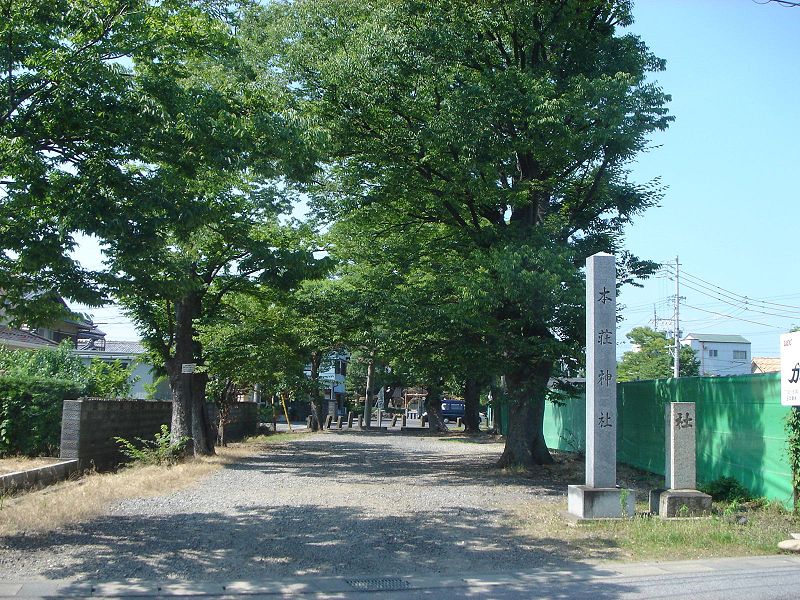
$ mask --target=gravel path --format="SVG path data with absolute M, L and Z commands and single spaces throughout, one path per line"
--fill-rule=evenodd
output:
M 505 476 L 492 469 L 503 447 L 496 443 L 469 443 L 403 435 L 310 433 L 226 467 L 188 489 L 165 496 L 119 502 L 100 518 L 53 533 L 0 539 L 0 580 L 56 579 L 106 581 L 122 579 L 216 581 L 303 575 L 344 575 L 453 574 L 574 565 L 576 558 L 556 540 L 532 540 L 507 526 L 518 508 L 535 499 L 553 503 L 553 512 L 566 509 L 566 485 L 546 473 L 538 480 Z

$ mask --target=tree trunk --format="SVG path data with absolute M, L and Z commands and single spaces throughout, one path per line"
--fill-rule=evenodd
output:
M 477 380 L 473 377 L 468 377 L 465 382 L 464 391 L 463 393 L 465 406 L 464 425 L 466 433 L 479 433 L 480 429 L 480 386 Z
M 319 382 L 319 370 L 322 360 L 322 352 L 318 351 L 314 351 L 311 355 L 311 373 L 312 389 L 310 398 L 310 402 L 312 414 L 312 420 L 311 425 L 312 431 L 317 431 L 323 429 L 322 408 L 322 401 L 320 397 Z
M 545 443 L 543 433 L 543 422 L 547 385 L 552 367 L 551 361 L 540 361 L 527 368 L 521 368 L 505 375 L 507 391 L 509 418 L 504 451 L 498 463 L 499 467 L 520 466 L 528 468 L 543 464 L 552 464 L 554 461 Z
M 200 363 L 202 350 L 196 340 L 193 321 L 201 315 L 202 304 L 201 295 L 196 293 L 189 293 L 175 304 L 175 355 L 166 361 L 166 365 L 173 397 L 173 409 L 171 423 L 171 440 L 173 444 L 185 437 L 190 437 L 191 441 L 187 446 L 187 454 L 206 455 L 214 453 L 209 415 L 205 407 L 205 390 L 208 376 L 203 373 L 182 373 L 182 365 L 191 363 L 196 364 Z
M 371 426 L 371 416 L 374 403 L 374 396 L 373 392 L 375 369 L 375 364 L 374 353 L 370 358 L 368 362 L 365 396 L 364 415 L 364 427 L 368 430 Z M 378 422 L 378 428 L 382 425 Z
M 438 385 L 428 385 L 428 394 L 426 400 L 426 408 L 430 431 L 443 432 L 449 431 L 444 421 L 441 408 L 442 400 L 442 388 Z

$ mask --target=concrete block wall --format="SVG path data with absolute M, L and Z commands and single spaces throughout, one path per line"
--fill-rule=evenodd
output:
M 114 438 L 120 437 L 135 443 L 134 438 L 152 440 L 163 424 L 170 425 L 173 403 L 160 401 L 86 399 L 63 401 L 60 458 L 78 460 L 80 469 L 95 467 L 101 470 L 111 468 L 126 460 Z M 225 432 L 226 441 L 234 441 L 257 433 L 258 423 L 258 404 L 254 402 L 245 402 L 232 405 L 230 416 L 231 422 L 226 425 Z M 218 421 L 216 405 L 208 404 L 208 409 L 212 424 L 216 425 Z
M 173 403 L 135 400 L 80 399 L 82 400 L 66 400 L 63 404 L 60 455 L 61 459 L 78 459 L 81 470 L 93 466 L 101 470 L 111 468 L 124 461 L 125 457 L 120 451 L 114 437 L 121 437 L 133 442 L 134 438 L 151 439 L 159 432 L 162 424 L 170 425 Z
M 230 422 L 225 425 L 225 441 L 228 442 L 244 439 L 243 438 L 257 434 L 259 420 L 258 413 L 258 403 L 254 402 L 238 402 L 231 405 L 229 416 Z M 214 405 L 208 405 L 211 421 L 215 427 L 219 423 L 218 412 L 218 408 Z

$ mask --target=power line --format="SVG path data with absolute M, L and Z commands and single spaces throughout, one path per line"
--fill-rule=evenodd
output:
M 731 315 L 728 315 L 714 311 L 707 310 L 684 303 L 684 306 L 697 310 L 724 317 L 737 320 L 759 325 L 767 327 L 773 327 L 778 330 L 780 330 L 780 327 L 775 327 L 771 325 L 742 318 L 743 317 L 735 317 Z
M 682 270 L 681 275 L 689 278 L 694 281 L 695 285 L 708 289 L 713 292 L 738 302 L 743 302 L 748 305 L 752 303 L 770 305 L 762 308 L 768 308 L 772 310 L 781 310 L 785 308 L 791 309 L 800 312 L 800 306 L 773 302 L 763 299 L 753 298 L 722 287 L 684 270 Z M 663 267 L 668 270 L 673 266 L 665 263 Z M 670 275 L 674 275 L 674 271 L 670 271 Z M 713 291 L 718 289 L 719 292 Z M 778 308 L 770 308 L 772 307 L 780 307 Z

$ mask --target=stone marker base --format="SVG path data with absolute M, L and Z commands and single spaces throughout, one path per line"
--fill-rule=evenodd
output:
M 649 497 L 650 513 L 663 518 L 680 518 L 684 517 L 691 518 L 710 516 L 711 512 L 712 497 L 697 490 L 677 490 L 655 489 L 650 491 Z
M 595 488 L 584 485 L 568 485 L 568 514 L 578 520 L 633 517 L 634 513 L 635 493 L 632 489 L 612 488 Z

